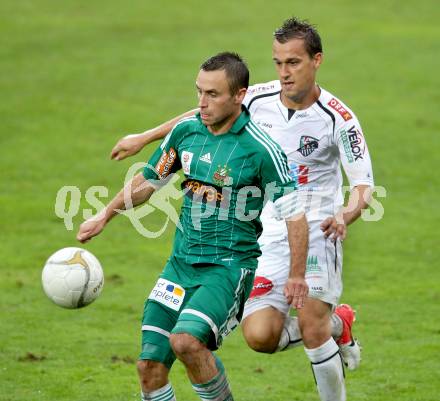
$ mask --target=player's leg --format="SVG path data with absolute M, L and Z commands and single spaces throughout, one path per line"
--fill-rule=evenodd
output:
M 142 359 L 137 361 L 137 367 L 141 388 L 141 401 L 176 401 L 172 387 L 168 380 L 169 368 L 160 362 Z
M 272 306 L 268 306 L 251 313 L 243 320 L 241 324 L 243 335 L 249 347 L 257 352 L 272 353 L 277 351 L 281 336 L 283 331 L 286 315 Z M 301 341 L 299 338 L 299 344 Z
M 224 337 L 239 324 L 245 300 L 252 288 L 253 272 L 235 267 L 227 268 L 218 266 L 214 267 L 199 268 L 202 279 L 201 285 L 195 292 L 182 311 L 170 338 L 171 345 L 177 357 L 185 366 L 194 389 L 202 400 L 221 401 L 228 401 L 233 399 L 223 365 L 219 359 L 211 352 L 219 347 Z
M 297 333 L 288 333 L 285 326 L 287 315 L 288 317 L 289 306 L 286 301 L 283 291 L 290 269 L 290 253 L 287 241 L 268 242 L 261 247 L 262 253 L 258 260 L 258 267 L 256 271 L 256 275 L 249 298 L 246 302 L 241 325 L 244 337 L 249 347 L 258 352 L 271 353 L 280 350 L 280 340 L 282 344 L 282 348 L 286 348 L 290 344 L 289 335 L 293 342 L 301 343 L 298 326 L 296 329 Z
M 183 306 L 185 293 L 182 287 L 175 283 L 179 278 L 175 276 L 172 259 L 167 264 L 161 278 L 159 278 L 145 303 L 142 324 L 142 348 L 137 365 L 142 393 L 142 400 L 161 401 L 175 401 L 174 392 L 168 380 L 168 373 L 176 358 L 169 343 L 169 338 L 178 318 L 179 309 Z
M 249 347 L 258 352 L 271 353 L 290 349 L 302 345 L 302 340 L 297 318 L 288 315 L 289 307 L 286 301 L 283 291 L 290 269 L 290 253 L 287 241 L 278 241 L 265 244 L 261 247 L 262 253 L 259 259 L 253 289 L 245 305 L 242 324 L 243 335 Z M 337 307 L 331 319 L 331 333 L 340 346 L 344 348 L 344 353 L 350 361 L 350 368 L 356 368 L 359 360 L 352 356 L 355 350 L 344 343 L 339 344 L 339 340 L 343 332 L 351 331 L 352 320 L 346 309 Z M 309 267 L 313 275 L 316 268 L 315 257 L 310 257 L 309 262 Z M 344 321 L 338 315 L 339 311 L 343 315 Z
M 175 360 L 175 356 L 169 344 L 169 337 L 177 319 L 177 314 L 171 313 L 164 306 L 152 301 L 147 300 L 145 304 L 142 325 L 142 350 L 137 363 L 137 367 L 142 393 L 142 400 L 161 401 L 175 401 L 174 392 L 168 380 L 168 374 L 172 365 Z
M 340 242 L 335 243 L 325 238 L 317 222 L 309 222 L 309 248 L 306 275 L 306 280 L 309 287 L 309 295 L 303 308 L 298 310 L 298 319 L 302 335 L 305 351 L 311 363 L 321 401 L 345 401 L 346 396 L 343 364 L 338 345 L 331 335 L 332 309 L 336 306 L 342 291 L 342 248 Z
M 331 306 L 320 300 L 308 297 L 304 307 L 298 311 L 299 322 L 306 354 L 311 362 L 314 375 L 320 397 L 322 401 L 345 401 L 346 397 L 345 392 L 345 383 L 343 365 L 338 346 L 331 335 L 330 317 L 331 315 Z

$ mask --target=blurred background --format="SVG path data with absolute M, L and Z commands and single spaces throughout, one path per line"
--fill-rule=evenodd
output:
M 86 208 L 95 211 L 84 196 L 93 185 L 108 187 L 108 196 L 98 196 L 105 204 L 121 187 L 131 163 L 146 160 L 156 145 L 152 145 L 136 157 L 120 162 L 109 161 L 110 149 L 122 135 L 140 132 L 196 106 L 195 76 L 202 61 L 221 50 L 238 51 L 248 62 L 253 83 L 277 79 L 271 58 L 272 32 L 286 19 L 295 15 L 316 25 L 322 37 L 325 57 L 317 82 L 345 102 L 360 118 L 372 158 L 376 185 L 386 187 L 386 198 L 380 198 L 385 214 L 379 222 L 357 222 L 349 228 L 345 248 L 343 301 L 355 306 L 359 317 L 354 329 L 364 348 L 361 369 L 346 374 L 348 399 L 374 401 L 401 400 L 435 401 L 440 389 L 440 337 L 439 200 L 440 98 L 440 9 L 437 1 L 285 1 L 208 2 L 200 1 L 104 1 L 2 0 L 0 4 L 0 210 L 1 216 L 0 319 L 0 400 L 135 400 L 140 398 L 135 365 L 140 345 L 140 320 L 144 301 L 168 257 L 175 228 L 171 225 L 159 239 L 147 239 L 138 234 L 125 216 L 114 220 L 102 235 L 85 246 L 98 257 L 104 268 L 106 281 L 102 295 L 94 304 L 82 310 L 63 310 L 46 299 L 40 284 L 41 270 L 47 258 L 60 247 L 77 246 L 75 235 Z M 302 348 L 276 355 L 260 355 L 246 348 L 239 329 L 226 340 L 221 353 L 237 400 L 254 401 L 318 400 L 311 370 Z M 71 231 L 55 213 L 56 193 L 65 185 L 76 186 L 82 200 Z M 181 365 L 176 363 L 171 376 L 178 400 L 196 400 Z M 167 216 L 158 211 L 145 218 L 144 225 L 152 230 L 161 228 Z

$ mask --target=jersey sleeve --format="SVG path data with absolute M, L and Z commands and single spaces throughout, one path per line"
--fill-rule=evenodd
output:
M 178 145 L 181 135 L 182 137 L 181 126 L 176 126 L 168 134 L 150 158 L 143 170 L 144 177 L 148 180 L 160 180 L 164 179 L 171 174 L 181 169 L 181 164 L 178 153 Z
M 366 141 L 359 122 L 355 116 L 337 126 L 335 130 L 335 138 L 337 146 L 339 150 L 342 165 L 349 182 L 351 188 L 360 185 L 374 186 L 372 167 L 371 160 Z

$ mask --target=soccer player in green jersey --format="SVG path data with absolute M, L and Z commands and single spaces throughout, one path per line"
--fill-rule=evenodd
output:
M 202 400 L 224 401 L 233 400 L 222 362 L 211 352 L 219 347 L 224 337 L 237 326 L 241 318 L 243 307 L 252 287 L 257 258 L 261 254 L 257 241 L 262 229 L 259 216 L 266 199 L 274 201 L 277 218 L 286 220 L 291 254 L 291 271 L 284 291 L 288 301 L 294 308 L 301 308 L 309 290 L 304 279 L 308 241 L 308 228 L 302 206 L 298 204 L 296 184 L 289 175 L 286 157 L 279 146 L 250 120 L 249 112 L 241 105 L 249 83 L 249 73 L 245 63 L 235 53 L 220 53 L 203 63 L 196 79 L 200 113 L 178 122 L 153 155 L 142 173 L 135 176 L 127 186 L 96 216 L 83 223 L 77 235 L 78 241 L 85 242 L 99 234 L 110 220 L 121 210 L 147 201 L 155 190 L 159 189 L 171 174 L 181 169 L 186 177 L 182 185 L 185 196 L 180 215 L 180 227 L 176 231 L 173 249 L 164 269 L 145 304 L 142 326 L 142 349 L 138 366 L 143 400 L 167 401 L 176 399 L 168 378 L 168 373 L 176 358 L 183 363 L 193 387 Z

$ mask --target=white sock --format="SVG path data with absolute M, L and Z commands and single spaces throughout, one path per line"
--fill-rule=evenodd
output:
M 169 382 L 166 385 L 159 389 L 149 392 L 143 392 L 142 390 L 141 396 L 142 396 L 141 400 L 144 401 L 176 401 L 176 399 L 172 388 Z
M 312 368 L 321 401 L 345 401 L 346 399 L 344 373 L 342 361 L 341 357 L 339 353 L 339 348 L 333 338 L 330 339 L 317 348 L 311 349 L 304 348 L 306 353 L 312 364 Z
M 280 338 L 277 348 L 275 352 L 284 351 L 298 346 L 302 344 L 302 337 L 300 331 L 297 317 L 286 316 L 283 329 Z M 339 316 L 333 313 L 331 316 L 331 333 L 332 337 L 336 340 L 342 335 L 343 324 Z
M 302 339 L 301 334 L 299 328 L 298 320 L 296 317 L 286 316 L 283 329 L 280 338 L 277 348 L 275 352 L 284 351 L 300 345 L 302 344 Z
M 343 328 L 343 323 L 340 317 L 334 313 L 331 316 L 331 334 L 334 339 L 339 339 L 342 334 Z

